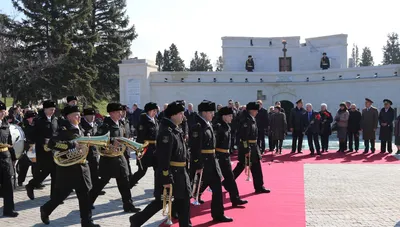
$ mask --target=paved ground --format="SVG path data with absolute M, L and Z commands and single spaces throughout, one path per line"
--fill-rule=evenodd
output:
M 35 195 L 36 199 L 32 201 L 27 197 L 26 192 L 23 187 L 18 187 L 14 195 L 17 210 L 21 215 L 16 218 L 4 218 L 0 216 L 0 227 L 16 227 L 45 226 L 41 221 L 39 207 L 49 199 L 50 180 L 46 180 L 44 184 L 48 185 L 42 190 L 35 190 Z M 93 212 L 93 216 L 95 223 L 108 227 L 129 227 L 129 217 L 132 215 L 123 212 L 121 198 L 115 180 L 111 180 L 105 189 L 106 195 L 99 197 L 96 202 L 95 207 L 96 208 Z M 50 217 L 51 224 L 47 226 L 56 226 L 58 227 L 65 226 L 80 226 L 78 201 L 75 194 L 71 194 L 66 201 L 55 210 Z M 131 190 L 135 205 L 143 209 L 152 199 L 153 187 L 153 171 L 149 170 L 145 178 L 140 181 L 137 187 Z M 165 219 L 160 212 L 146 223 L 145 227 L 158 227 L 161 222 Z M 0 214 L 2 214 L 3 200 L 0 198 Z M 136 166 L 133 161 L 131 164 L 136 171 Z
M 363 164 L 306 164 L 304 169 L 305 183 L 306 209 L 306 218 L 308 227 L 387 227 L 400 226 L 400 208 L 400 197 L 398 196 L 400 181 L 400 165 L 396 164 L 373 165 Z

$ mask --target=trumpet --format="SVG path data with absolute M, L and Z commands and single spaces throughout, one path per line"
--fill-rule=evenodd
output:
M 201 183 L 202 179 L 203 169 L 202 169 L 199 174 L 199 176 L 196 172 L 193 184 L 192 195 L 193 195 L 195 199 L 193 203 L 192 204 L 197 206 L 201 204 L 199 202 L 199 198 Z
M 169 185 L 169 193 L 167 193 L 167 189 L 168 187 L 164 186 L 162 200 L 163 198 L 163 203 L 162 214 L 163 216 L 167 216 L 167 221 L 164 223 L 167 225 L 172 225 L 172 208 L 173 194 L 172 196 L 173 191 L 172 184 Z M 167 202 L 168 204 L 168 212 L 166 215 L 167 207 Z
M 251 181 L 251 150 L 248 155 L 248 157 L 245 157 L 245 175 L 247 176 L 246 181 Z
M 106 147 L 108 145 L 110 136 L 109 133 L 103 136 L 85 137 L 80 137 L 71 141 L 79 144 L 78 148 L 68 149 L 68 144 L 57 144 L 54 146 L 64 150 L 61 151 L 55 151 L 53 155 L 54 162 L 58 165 L 63 167 L 67 166 L 71 166 L 75 164 L 82 163 L 84 162 L 88 154 L 89 150 L 89 146 L 93 145 L 96 146 L 102 146 Z

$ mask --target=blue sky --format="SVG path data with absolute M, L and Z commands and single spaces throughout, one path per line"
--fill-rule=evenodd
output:
M 393 32 L 400 33 L 399 12 L 400 0 L 382 0 L 378 1 L 344 0 L 327 1 L 315 0 L 289 0 L 285 1 L 269 0 L 254 0 L 250 1 L 234 0 L 127 0 L 127 13 L 136 28 L 139 35 L 132 45 L 133 57 L 144 58 L 155 60 L 156 52 L 169 47 L 172 42 L 176 44 L 187 67 L 195 51 L 204 52 L 215 62 L 218 56 L 222 54 L 222 36 L 272 37 L 293 36 L 301 36 L 302 39 L 306 38 L 344 33 L 349 35 L 348 42 L 349 58 L 353 42 L 357 44 L 360 49 L 365 46 L 370 47 L 376 64 L 382 63 L 382 48 L 386 43 L 388 33 Z M 15 13 L 11 4 L 11 0 L 1 0 L 1 11 L 10 14 Z

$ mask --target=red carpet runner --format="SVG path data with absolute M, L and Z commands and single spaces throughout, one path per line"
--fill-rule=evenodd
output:
M 338 164 L 376 164 L 393 163 L 398 162 L 397 158 L 391 155 L 378 153 L 365 155 L 361 152 L 355 153 L 341 154 L 334 152 L 325 153 L 321 156 L 310 156 L 308 150 L 301 154 L 289 154 L 290 151 L 285 150 L 282 155 L 273 155 L 269 152 L 263 156 L 263 164 L 262 162 L 265 186 L 271 190 L 271 194 L 254 194 L 253 183 L 245 180 L 244 171 L 237 181 L 241 198 L 250 201 L 242 208 L 232 208 L 228 193 L 224 193 L 224 197 L 225 215 L 233 218 L 234 222 L 217 224 L 212 222 L 210 207 L 211 193 L 213 192 L 206 191 L 201 198 L 206 202 L 199 206 L 191 206 L 192 225 L 196 227 L 219 226 L 240 227 L 306 227 L 305 209 L 304 182 L 303 164 L 307 163 Z M 175 219 L 173 227 L 179 227 Z M 232 164 L 234 169 L 236 164 Z

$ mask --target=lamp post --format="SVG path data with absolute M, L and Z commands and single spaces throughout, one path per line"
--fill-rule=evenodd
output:
M 286 54 L 287 50 L 286 45 L 287 44 L 286 40 L 282 40 L 283 47 L 282 51 L 283 49 L 283 55 L 284 55 L 283 59 L 283 63 L 284 71 L 285 72 L 287 71 L 286 60 Z

